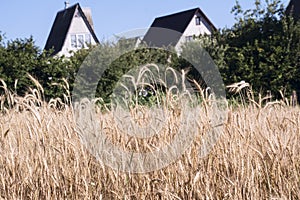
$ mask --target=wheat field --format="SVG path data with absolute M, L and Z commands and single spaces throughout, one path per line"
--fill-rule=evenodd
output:
M 190 148 L 178 159 L 165 168 L 147 173 L 128 173 L 114 170 L 95 158 L 84 146 L 80 141 L 74 118 L 73 108 L 67 100 L 56 99 L 46 103 L 42 99 L 42 88 L 38 87 L 24 97 L 20 97 L 9 92 L 3 85 L 5 93 L 1 96 L 0 133 L 0 199 L 300 199 L 300 107 L 292 107 L 283 101 L 264 103 L 251 101 L 248 105 L 229 106 L 227 117 L 222 134 L 210 153 L 203 157 L 199 157 L 198 150 L 203 132 L 209 128 L 204 110 L 199 120 L 198 135 Z M 101 122 L 113 139 L 117 131 L 111 120 L 109 112 L 101 113 Z M 118 144 L 126 148 L 136 149 L 135 142 L 128 142 L 128 138 L 117 139 Z M 208 102 L 204 100 L 202 107 L 208 106 Z

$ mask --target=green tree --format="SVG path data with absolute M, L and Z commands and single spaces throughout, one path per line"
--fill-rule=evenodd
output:
M 299 66 L 299 24 L 294 22 L 292 18 L 284 15 L 284 7 L 279 0 L 265 1 L 265 7 L 260 0 L 256 0 L 254 9 L 243 11 L 238 2 L 232 9 L 237 21 L 232 28 L 223 30 L 222 35 L 222 40 L 219 40 L 220 43 L 228 45 L 224 58 L 226 65 L 221 71 L 223 75 L 225 83 L 228 84 L 243 80 L 250 83 L 255 91 L 259 92 L 269 90 L 276 94 L 280 90 L 285 89 L 288 93 L 295 89 L 299 89 L 298 82 L 297 73 Z
M 42 86 L 44 90 L 44 94 L 45 100 L 49 100 L 50 98 L 55 97 L 61 96 L 66 91 L 56 83 L 61 83 L 63 78 L 68 79 L 70 73 L 69 72 L 74 67 L 70 65 L 70 62 L 62 57 L 51 57 L 51 52 L 42 51 L 35 45 L 32 37 L 24 39 L 16 39 L 5 43 L 3 35 L 0 35 L 0 78 L 5 81 L 9 90 L 13 91 L 19 95 L 25 95 L 28 91 L 29 88 L 35 88 L 36 86 L 33 81 L 29 78 L 28 74 L 35 78 Z
M 75 94 L 81 96 L 94 98 L 91 95 L 91 88 L 96 88 L 96 97 L 101 97 L 106 103 L 110 102 L 111 95 L 121 77 L 131 70 L 142 66 L 149 63 L 154 63 L 162 65 L 167 65 L 169 56 L 171 53 L 162 49 L 146 48 L 142 48 L 134 49 L 135 41 L 120 38 L 116 43 L 101 43 L 91 50 L 86 58 L 82 60 L 78 59 L 78 55 L 77 53 L 71 58 L 71 62 L 79 64 L 85 70 L 80 70 L 76 75 L 76 89 Z
M 17 40 L 7 42 L 7 45 L 1 45 L 0 58 L 0 67 L 1 71 L 0 78 L 3 79 L 11 90 L 15 90 L 21 93 L 23 95 L 28 88 L 33 85 L 28 78 L 27 73 L 31 73 L 38 62 L 38 56 L 39 52 L 38 48 L 34 46 L 32 36 L 31 38 L 22 40 L 23 39 L 15 39 Z M 17 84 L 15 85 L 16 80 Z

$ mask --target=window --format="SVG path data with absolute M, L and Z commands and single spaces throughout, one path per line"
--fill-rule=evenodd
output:
M 186 37 L 186 42 L 192 41 L 193 40 L 193 36 L 186 36 L 185 39 Z
M 84 47 L 84 35 L 77 35 L 78 41 L 78 43 L 77 47 L 80 48 Z
M 74 48 L 82 48 L 87 47 L 90 43 L 91 45 L 91 35 L 89 34 L 71 34 L 71 47 Z
M 196 25 L 200 25 L 201 23 L 201 19 L 198 15 L 195 20 L 196 20 Z
M 71 35 L 71 46 L 72 48 L 76 48 L 77 46 L 77 42 L 76 35 Z
M 90 34 L 86 34 L 85 37 L 85 45 L 90 45 L 91 43 L 91 35 Z

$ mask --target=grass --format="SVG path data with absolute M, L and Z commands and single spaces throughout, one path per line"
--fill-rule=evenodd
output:
M 300 107 L 291 107 L 282 102 L 268 103 L 264 106 L 259 102 L 238 106 L 230 107 L 223 133 L 210 153 L 203 157 L 199 157 L 198 151 L 203 133 L 209 129 L 209 123 L 204 108 L 198 120 L 197 137 L 192 145 L 179 159 L 163 169 L 143 174 L 126 173 L 113 170 L 102 162 L 95 159 L 80 142 L 74 118 L 73 107 L 66 103 L 61 110 L 55 107 L 56 103 L 63 104 L 63 101 L 53 100 L 49 103 L 43 102 L 38 90 L 33 90 L 26 97 L 20 97 L 7 91 L 1 96 L 0 137 L 0 198 L 5 199 L 300 199 Z M 127 149 L 135 149 L 141 144 L 119 135 L 115 125 L 111 123 L 110 112 L 100 114 L 102 126 L 116 143 Z M 209 106 L 208 100 L 203 102 L 203 106 Z M 153 139 L 155 144 L 160 142 Z M 175 121 L 170 127 L 174 126 Z

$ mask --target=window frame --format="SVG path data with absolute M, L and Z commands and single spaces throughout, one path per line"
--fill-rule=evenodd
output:
M 77 46 L 80 50 L 80 48 L 84 48 L 85 47 L 84 40 L 84 34 L 77 34 Z
M 195 38 L 193 36 L 189 35 L 190 36 L 185 36 L 186 43 L 187 42 L 189 42 L 193 40 Z
M 86 33 L 84 37 L 85 45 L 86 46 L 91 45 L 92 41 L 91 43 L 91 34 L 87 33 Z
M 71 47 L 73 48 L 77 48 L 77 35 L 75 34 L 71 34 L 70 38 L 71 36 Z
M 196 26 L 201 25 L 201 17 L 200 16 L 196 16 L 195 20 L 196 24 Z
M 92 44 L 92 35 L 89 33 L 81 33 L 77 34 L 70 34 L 71 48 L 78 49 L 85 48 Z

